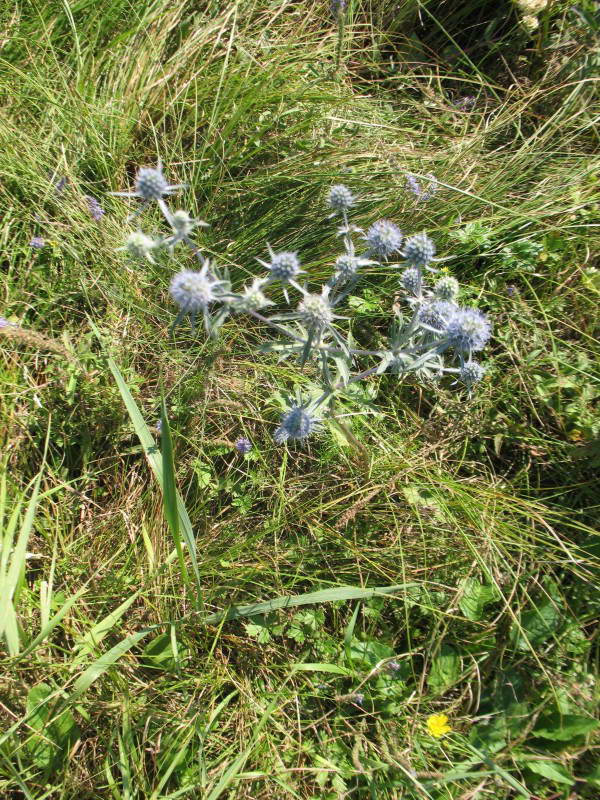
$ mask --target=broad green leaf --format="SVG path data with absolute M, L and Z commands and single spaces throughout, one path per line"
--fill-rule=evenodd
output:
M 469 619 L 477 622 L 483 618 L 485 606 L 490 603 L 498 599 L 498 593 L 494 586 L 482 584 L 480 581 L 474 578 L 466 578 L 461 583 L 459 588 L 460 594 L 459 606 L 464 615 Z
M 368 669 L 373 667 L 382 660 L 393 657 L 396 653 L 392 648 L 375 640 L 370 640 L 362 641 L 355 638 L 351 641 L 349 656 L 352 662 L 359 664 Z
M 168 671 L 176 670 L 180 666 L 182 658 L 186 655 L 187 651 L 179 649 L 177 653 L 174 652 L 171 633 L 166 632 L 161 634 L 147 644 L 143 652 L 143 662 L 146 667 Z
M 557 631 L 561 623 L 561 613 L 552 602 L 546 601 L 539 606 L 522 614 L 519 624 L 513 622 L 510 634 L 512 644 L 520 650 L 527 651 L 532 647 L 536 647 L 542 644 Z
M 459 679 L 461 670 L 461 660 L 455 648 L 449 645 L 443 644 L 437 656 L 433 659 L 428 679 L 428 685 L 431 690 L 437 693 L 441 693 L 451 686 Z
M 554 782 L 569 785 L 576 783 L 565 767 L 554 762 L 541 760 L 529 760 L 520 763 L 531 771 Z
M 66 757 L 70 748 L 79 737 L 80 733 L 73 716 L 68 709 L 62 710 L 56 717 L 52 717 L 52 711 L 49 701 L 56 692 L 47 684 L 42 683 L 30 689 L 27 699 L 28 724 L 36 733 L 27 740 L 27 747 L 37 766 L 43 769 L 47 769 L 57 762 L 63 761 Z
M 205 624 L 213 624 L 228 620 L 268 613 L 273 610 L 298 607 L 303 605 L 371 598 L 378 595 L 390 595 L 413 587 L 418 584 L 402 584 L 385 587 L 379 587 L 370 589 L 348 586 L 337 587 L 298 595 L 281 596 L 271 600 L 238 607 L 234 606 L 228 610 L 212 614 L 203 619 Z
M 555 741 L 562 741 L 567 742 L 576 737 L 583 736 L 597 728 L 600 723 L 594 718 L 578 715 L 565 715 L 556 714 L 539 720 L 532 733 L 533 736 Z

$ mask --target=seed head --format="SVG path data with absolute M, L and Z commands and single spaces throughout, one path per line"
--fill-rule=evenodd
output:
M 331 187 L 328 196 L 328 203 L 333 210 L 337 212 L 344 212 L 349 210 L 355 203 L 355 198 L 351 191 L 343 184 L 336 184 Z
M 307 329 L 311 329 L 321 331 L 333 322 L 334 316 L 328 297 L 328 287 L 325 287 L 321 294 L 305 294 L 303 298 L 300 302 L 297 309 L 300 319 Z
M 445 333 L 449 337 L 451 346 L 460 352 L 466 353 L 475 352 L 483 349 L 491 336 L 491 326 L 486 316 L 476 309 L 463 307 L 459 307 L 450 317 L 446 326 Z
M 409 267 L 403 271 L 400 278 L 400 282 L 404 289 L 414 295 L 418 295 L 422 284 L 422 279 L 420 270 L 416 267 Z
M 313 431 L 319 420 L 314 417 L 301 406 L 295 405 L 285 412 L 282 416 L 280 425 L 275 432 L 274 436 L 276 443 L 281 444 L 289 440 L 307 438 Z
M 402 243 L 402 234 L 400 229 L 393 222 L 383 219 L 372 224 L 364 237 L 368 244 L 372 253 L 380 258 L 387 258 L 394 253 L 399 251 Z
M 435 246 L 432 240 L 424 233 L 420 233 L 412 236 L 407 239 L 404 246 L 404 257 L 412 266 L 427 267 L 434 257 L 436 252 Z
M 459 290 L 459 285 L 457 280 L 451 276 L 443 276 L 434 285 L 433 290 L 435 295 L 439 300 L 448 301 L 455 301 L 458 296 Z
M 209 304 L 221 299 L 219 291 L 223 284 L 208 272 L 209 261 L 205 261 L 203 267 L 200 271 L 182 270 L 173 277 L 170 287 L 170 293 L 173 299 L 184 312 L 196 313 L 200 310 L 206 310 Z
M 486 372 L 485 368 L 476 361 L 471 360 L 465 363 L 464 363 L 460 370 L 460 378 L 470 390 L 474 384 L 480 382 Z

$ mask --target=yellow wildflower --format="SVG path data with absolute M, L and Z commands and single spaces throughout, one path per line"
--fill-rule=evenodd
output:
M 448 717 L 444 714 L 435 714 L 428 717 L 427 722 L 427 728 L 429 733 L 436 738 L 440 738 L 453 730 L 448 723 Z

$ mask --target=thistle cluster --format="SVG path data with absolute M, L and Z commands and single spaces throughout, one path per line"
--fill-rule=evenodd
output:
M 403 380 L 411 376 L 421 381 L 438 382 L 448 375 L 464 386 L 470 394 L 486 373 L 474 356 L 484 349 L 491 335 L 491 324 L 481 310 L 458 304 L 459 286 L 455 278 L 436 269 L 436 245 L 424 231 L 405 235 L 393 220 L 377 219 L 366 231 L 350 222 L 348 216 L 359 201 L 342 183 L 332 186 L 326 198 L 330 218 L 337 218 L 341 252 L 333 257 L 331 278 L 317 290 L 307 285 L 307 275 L 298 252 L 266 246 L 266 256 L 255 259 L 266 271 L 235 292 L 213 263 L 206 258 L 192 237 L 196 228 L 207 226 L 182 210 L 171 212 L 164 199 L 184 186 L 170 186 L 159 168 L 142 168 L 137 175 L 134 192 L 115 193 L 121 196 L 141 198 L 143 206 L 156 202 L 171 230 L 169 237 L 152 237 L 138 230 L 131 233 L 121 249 L 132 257 L 153 263 L 161 252 L 172 255 L 179 243 L 187 246 L 199 263 L 196 269 L 183 268 L 171 277 L 169 292 L 178 309 L 171 332 L 188 316 L 194 331 L 197 317 L 201 316 L 207 333 L 213 337 L 229 316 L 246 314 L 274 331 L 277 337 L 262 346 L 261 351 L 276 354 L 280 359 L 293 358 L 319 382 L 309 396 L 288 398 L 274 437 L 278 444 L 304 440 L 320 429 L 331 411 L 335 398 L 357 403 L 356 395 L 350 385 L 387 372 Z M 403 302 L 395 305 L 395 316 L 387 338 L 383 337 L 377 350 L 359 349 L 349 326 L 340 324 L 349 318 L 336 313 L 372 266 L 389 273 L 397 282 Z M 277 309 L 269 317 L 263 314 L 266 308 L 281 304 L 281 294 L 290 308 Z M 281 293 L 270 298 L 268 291 L 279 288 Z

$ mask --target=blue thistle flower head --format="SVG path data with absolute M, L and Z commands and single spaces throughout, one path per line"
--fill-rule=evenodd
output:
M 460 370 L 459 376 L 461 381 L 470 389 L 484 377 L 486 371 L 484 367 L 476 361 L 470 360 L 463 364 Z
M 244 437 L 239 437 L 234 444 L 235 449 L 244 456 L 252 450 L 252 444 L 248 438 Z
M 440 301 L 433 301 L 435 302 L 425 304 L 419 309 L 418 316 L 419 322 L 438 331 L 443 331 L 446 327 L 449 321 L 458 310 L 458 306 L 454 302 Z
M 349 210 L 355 203 L 355 198 L 349 188 L 342 184 L 336 184 L 331 187 L 328 196 L 328 203 L 335 212 L 344 212 Z
M 179 306 L 182 312 L 194 314 L 201 310 L 205 311 L 211 303 L 221 300 L 221 291 L 224 286 L 224 281 L 218 280 L 209 270 L 210 265 L 207 260 L 200 271 L 182 270 L 173 277 L 170 287 L 170 293 L 173 299 Z
M 402 244 L 402 233 L 399 227 L 394 223 L 385 219 L 381 219 L 370 226 L 364 238 L 369 246 L 371 253 L 382 259 L 386 259 L 396 252 L 399 252 Z
M 301 440 L 310 436 L 318 424 L 319 420 L 310 413 L 304 406 L 298 405 L 293 405 L 290 409 L 283 414 L 281 420 L 280 425 L 275 432 L 274 436 L 275 440 L 279 445 L 289 440 Z
M 330 326 L 334 318 L 334 314 L 328 297 L 329 291 L 329 287 L 324 287 L 321 294 L 315 294 L 305 293 L 303 298 L 300 302 L 297 310 L 299 318 L 306 328 L 315 332 L 319 332 Z
M 271 280 L 279 280 L 286 283 L 293 279 L 302 271 L 300 267 L 300 262 L 296 253 L 287 251 L 275 253 L 271 251 L 271 261 L 268 265 Z
M 416 267 L 410 267 L 405 269 L 401 275 L 400 280 L 402 287 L 407 291 L 416 296 L 420 291 L 422 283 L 422 278 L 420 270 Z
M 434 294 L 439 300 L 448 301 L 454 301 L 458 297 L 459 291 L 459 285 L 457 280 L 451 276 L 442 276 L 435 284 L 433 288 Z
M 185 184 L 169 185 L 162 171 L 162 166 L 160 162 L 156 168 L 148 167 L 143 167 L 138 170 L 135 181 L 135 192 L 111 192 L 111 195 L 131 198 L 138 197 L 144 199 L 143 208 L 150 202 L 154 200 L 161 202 L 163 197 L 171 194 L 180 189 L 185 188 Z
M 136 177 L 135 188 L 137 194 L 141 197 L 146 200 L 158 199 L 169 193 L 169 185 L 163 174 L 160 164 L 158 168 L 143 167 L 139 169 Z
M 490 323 L 485 315 L 477 309 L 464 307 L 458 307 L 450 317 L 445 328 L 445 333 L 450 341 L 450 345 L 460 353 L 468 353 L 482 350 L 490 338 L 492 329 Z
M 410 237 L 405 241 L 404 248 L 404 256 L 407 262 L 413 266 L 422 267 L 427 267 L 434 257 L 436 252 L 435 246 L 432 240 L 424 233 L 419 233 Z

